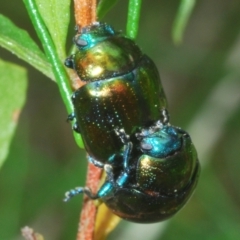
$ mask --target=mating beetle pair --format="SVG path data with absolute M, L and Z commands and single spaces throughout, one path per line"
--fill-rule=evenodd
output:
M 141 52 L 138 46 L 131 40 L 114 31 L 108 24 L 96 23 L 83 29 L 73 40 L 79 50 L 65 61 L 66 66 L 74 69 L 82 81 L 87 83 L 75 92 L 72 97 L 74 108 L 74 113 L 70 115 L 68 119 L 76 121 L 74 129 L 82 134 L 83 141 L 91 162 L 98 167 L 103 167 L 107 174 L 106 181 L 95 195 L 86 187 L 77 188 L 66 193 L 66 200 L 79 193 L 85 193 L 92 199 L 101 198 L 105 203 L 116 215 L 131 221 L 145 223 L 161 221 L 175 214 L 185 203 L 191 195 L 196 185 L 199 173 L 199 166 L 196 151 L 188 134 L 180 128 L 171 126 L 168 120 L 165 95 L 160 80 L 158 72 L 152 60 Z

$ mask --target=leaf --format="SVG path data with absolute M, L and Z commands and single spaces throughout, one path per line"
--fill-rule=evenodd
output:
M 0 77 L 1 75 L 0 84 L 0 106 L 1 104 L 0 113 L 0 124 L 1 128 L 0 135 L 0 168 L 3 163 L 8 153 L 9 148 L 18 120 L 19 115 L 23 106 L 25 102 L 26 97 L 27 81 L 27 73 L 24 68 L 18 66 L 10 63 L 5 62 L 0 59 Z
M 94 234 L 95 238 L 94 240 L 105 240 L 109 233 L 114 230 L 121 220 L 119 217 L 112 213 L 112 212 L 105 204 L 101 204 L 98 208 L 98 211 L 96 221 Z
M 72 101 L 71 102 L 72 89 L 69 81 L 69 77 L 66 72 L 66 70 L 63 64 L 62 57 L 57 52 L 57 50 L 52 38 L 50 35 L 46 25 L 40 13 L 35 0 L 23 0 L 27 10 L 30 18 L 41 42 L 42 42 L 44 50 L 47 56 L 50 63 L 51 63 L 53 72 L 60 91 L 61 96 L 63 100 L 69 114 L 74 111 Z M 82 140 L 80 134 L 74 134 L 76 141 L 79 146 L 82 146 Z
M 49 31 L 55 45 L 58 53 L 60 57 L 60 59 L 64 59 L 66 57 L 65 50 L 66 41 L 68 29 L 68 27 L 70 20 L 70 5 L 71 1 L 69 0 L 63 0 L 59 1 L 55 0 L 35 0 L 41 15 Z
M 39 48 L 35 42 L 34 42 L 26 31 L 21 29 L 16 26 L 6 17 L 0 14 L 0 46 L 1 46 L 16 55 L 23 60 L 27 62 L 47 76 L 53 80 L 54 80 L 53 74 L 51 68 L 51 67 L 42 51 Z
M 121 220 L 117 215 L 113 214 L 113 212 L 103 203 L 99 202 L 98 204 L 99 204 L 97 213 L 96 218 L 94 233 L 94 240 L 105 240 L 109 234 L 110 232 L 114 230 Z M 99 185 L 100 187 L 106 180 L 106 173 L 103 172 Z
M 107 13 L 118 1 L 119 0 L 102 0 L 98 3 L 97 10 L 97 15 L 99 19 L 102 19 Z
M 186 27 L 188 21 L 194 7 L 196 2 L 195 0 L 182 0 L 178 10 L 177 15 L 174 22 L 172 33 L 173 40 L 176 44 L 180 44 L 182 40 L 184 31 Z

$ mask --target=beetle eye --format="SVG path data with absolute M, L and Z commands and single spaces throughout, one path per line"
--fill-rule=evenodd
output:
M 83 47 L 87 45 L 88 43 L 88 42 L 80 38 L 76 38 L 78 39 L 74 39 L 75 44 L 79 47 Z
M 141 145 L 141 149 L 146 150 L 151 150 L 152 149 L 152 145 L 148 143 L 141 142 L 140 145 Z

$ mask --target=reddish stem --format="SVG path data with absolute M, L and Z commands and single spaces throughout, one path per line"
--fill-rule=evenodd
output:
M 93 201 L 86 196 L 84 196 L 84 200 L 80 218 L 79 228 L 78 229 L 77 240 L 93 240 L 94 234 L 95 220 L 96 218 L 97 208 Z M 92 190 L 93 193 L 97 192 L 99 186 L 99 182 L 101 177 L 102 169 L 95 167 L 93 164 L 89 163 L 88 165 L 88 169 L 86 185 L 87 186 Z
M 94 235 L 94 231 L 97 208 L 93 201 L 88 198 L 85 195 L 82 209 L 80 219 L 77 236 L 77 240 L 93 240 Z M 80 26 L 81 28 L 91 24 L 96 21 L 96 0 L 74 0 L 74 9 L 75 15 L 76 25 Z M 92 191 L 93 193 L 97 192 L 99 184 L 101 177 L 102 170 L 89 163 L 88 166 L 88 170 L 86 184 Z
M 76 23 L 78 26 L 83 27 L 89 25 L 94 22 L 96 22 L 96 0 L 74 0 L 75 17 Z
M 96 10 L 97 0 L 74 0 L 74 9 L 76 25 L 80 27 L 84 27 L 91 24 L 92 23 L 97 21 L 96 16 Z M 70 70 L 68 72 L 71 80 L 73 89 L 77 89 L 83 85 L 86 83 L 80 80 L 80 79 L 74 71 Z

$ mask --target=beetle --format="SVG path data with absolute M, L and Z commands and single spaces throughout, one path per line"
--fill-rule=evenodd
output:
M 166 99 L 157 69 L 152 60 L 140 50 L 138 46 L 131 39 L 127 38 L 107 24 L 97 22 L 80 30 L 74 38 L 74 42 L 77 48 L 77 52 L 66 59 L 65 65 L 75 70 L 80 79 L 86 83 L 74 92 L 72 96 L 74 111 L 67 119 L 75 121 L 74 130 L 82 134 L 83 141 L 90 161 L 96 166 L 104 169 L 107 175 L 106 180 L 96 194 L 87 187 L 78 187 L 66 193 L 65 201 L 78 194 L 84 193 L 91 199 L 100 199 L 117 215 L 126 220 L 142 223 L 148 223 L 162 221 L 172 216 L 182 208 L 191 195 L 196 186 L 200 170 L 196 151 L 189 134 L 180 128 L 172 126 L 169 122 Z
M 134 41 L 124 36 L 120 32 L 116 32 L 112 27 L 107 24 L 98 22 L 89 26 L 82 28 L 73 40 L 77 48 L 77 52 L 66 59 L 65 64 L 68 67 L 74 69 L 82 81 L 87 83 L 74 92 L 72 96 L 72 100 L 74 108 L 74 113 L 70 114 L 68 119 L 75 121 L 74 129 L 78 132 L 81 133 L 85 148 L 89 156 L 89 160 L 97 166 L 101 167 L 106 163 L 116 164 L 121 163 L 121 155 L 122 143 L 115 133 L 116 128 L 123 129 L 129 134 L 133 144 L 138 143 L 135 135 L 136 131 L 143 127 L 148 127 L 158 120 L 163 118 L 161 111 L 166 108 L 167 103 L 157 68 L 151 59 L 141 51 Z
M 135 222 L 142 223 L 151 223 L 165 220 L 173 215 L 181 209 L 190 197 L 197 184 L 200 168 L 195 148 L 188 133 L 178 127 L 174 127 L 168 123 L 164 123 L 159 120 L 153 126 L 146 128 L 142 128 L 140 133 L 136 133 L 136 138 L 140 141 L 134 146 L 124 129 L 115 129 L 116 134 L 124 145 L 124 151 L 122 155 L 122 160 L 123 164 L 118 168 L 113 168 L 111 164 L 105 162 L 104 167 L 107 174 L 106 180 L 96 194 L 93 194 L 88 187 L 78 187 L 66 193 L 65 201 L 78 194 L 85 193 L 91 199 L 100 199 L 111 209 L 113 213 L 124 219 Z

